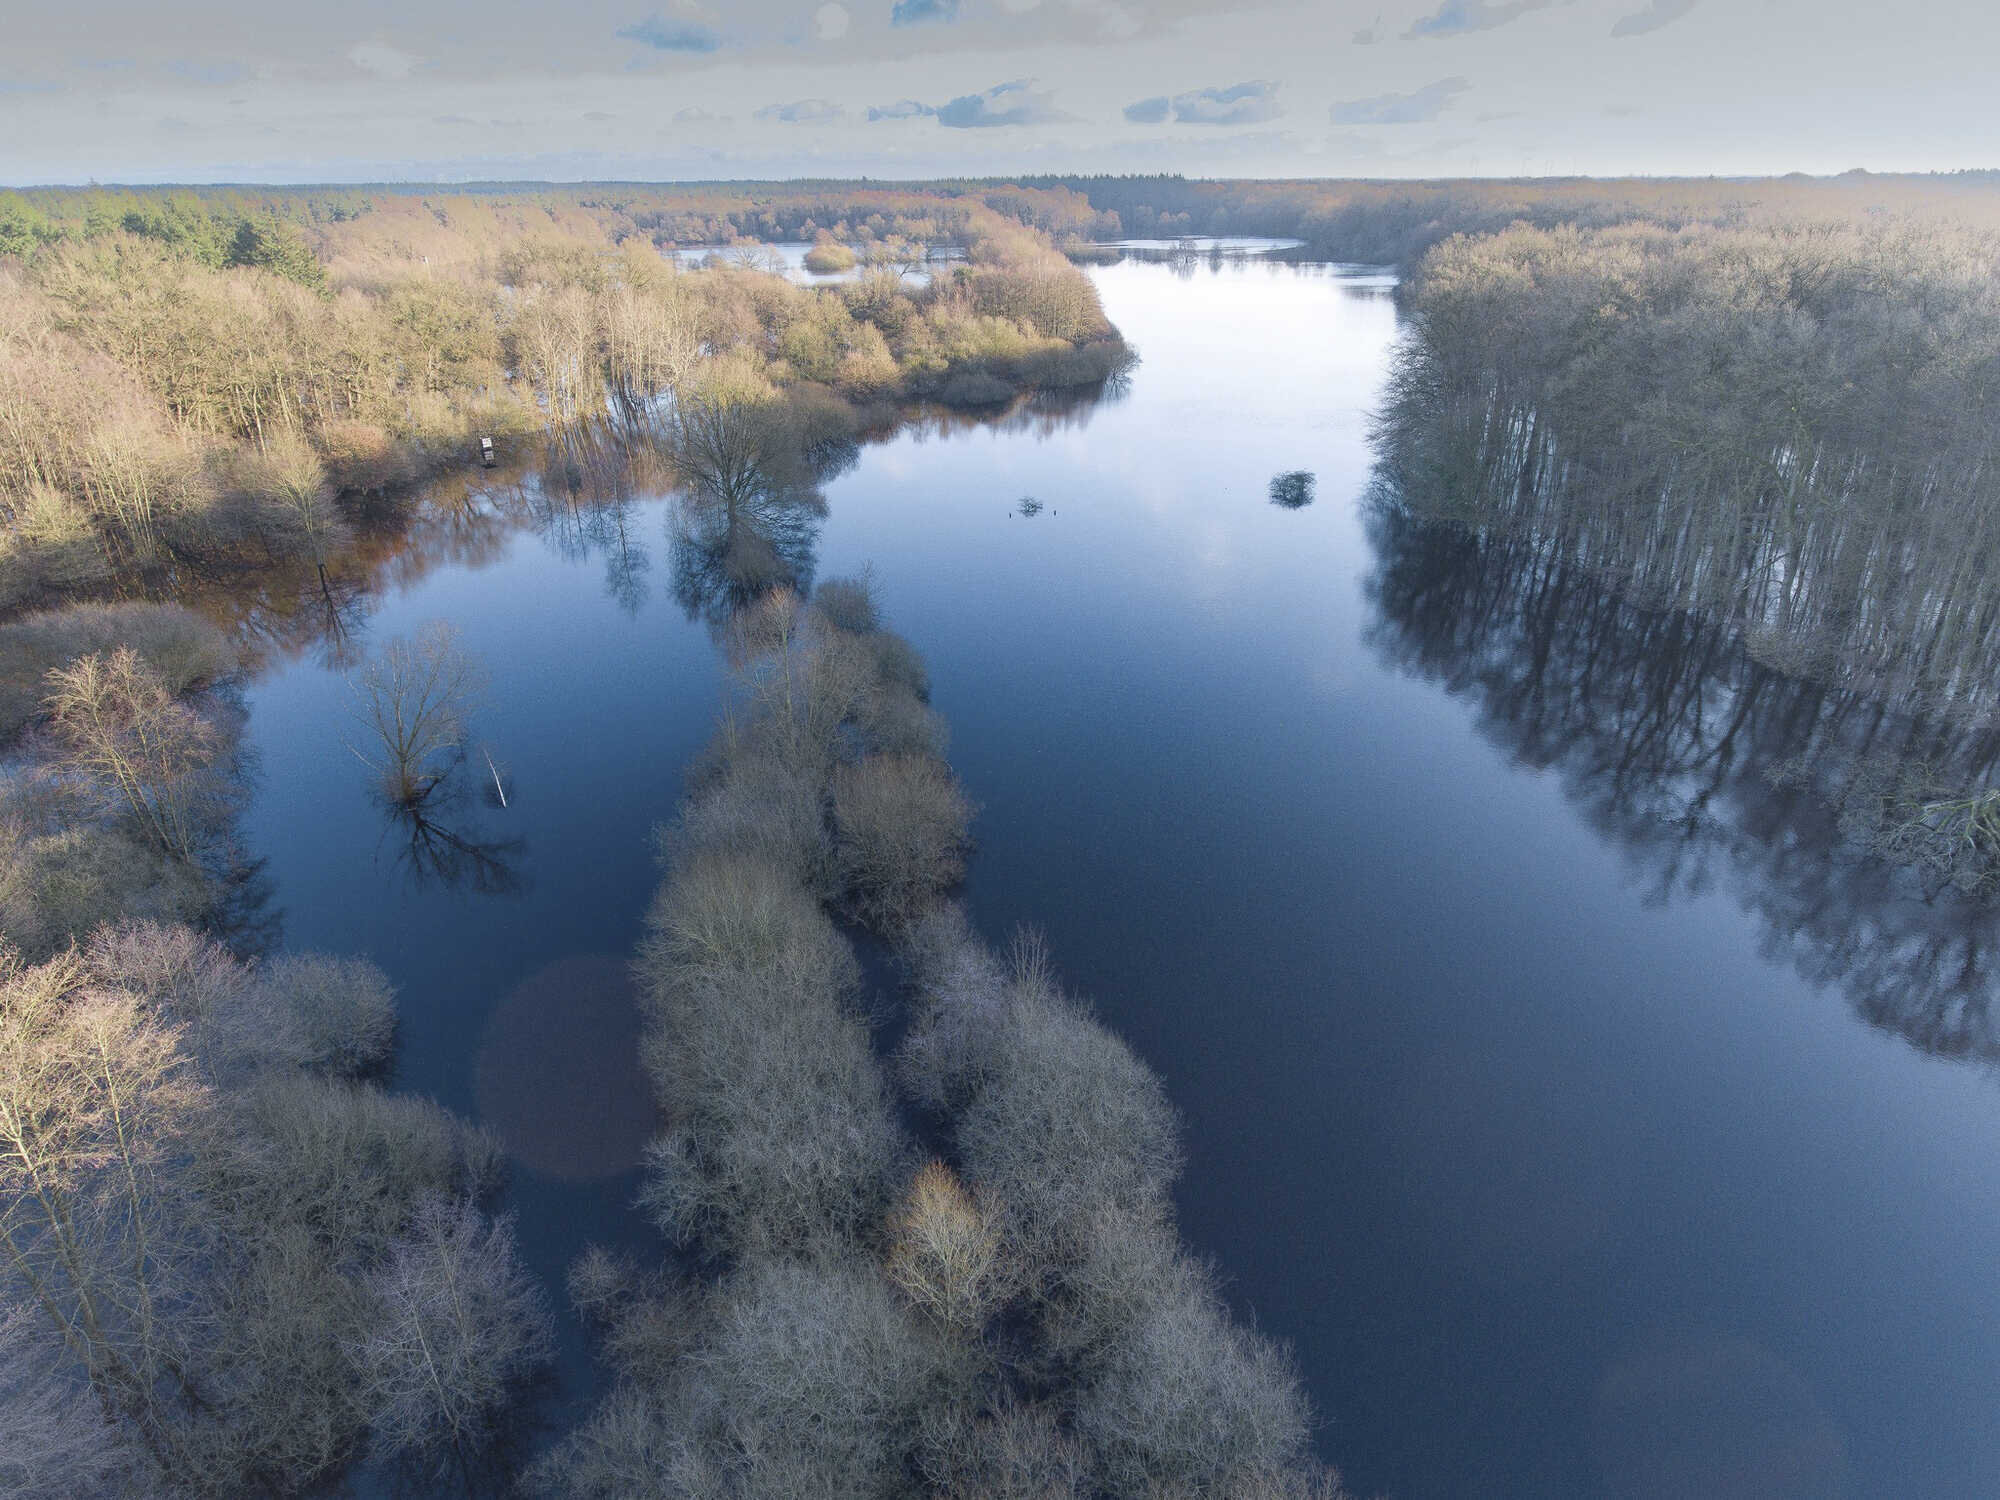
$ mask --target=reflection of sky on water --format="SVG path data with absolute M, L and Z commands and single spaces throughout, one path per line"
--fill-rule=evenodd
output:
M 944 417 L 863 449 L 858 466 L 828 484 L 817 577 L 874 566 L 887 619 L 926 655 L 957 766 L 982 809 L 968 895 L 987 933 L 1040 924 L 1065 975 L 1162 1073 L 1189 1126 L 1182 1224 L 1263 1329 L 1291 1340 L 1326 1422 L 1320 1441 L 1362 1494 L 1591 1497 L 1810 1485 L 1846 1466 L 1855 1494 L 1999 1494 L 2000 1295 L 1989 1272 L 2000 1229 L 2000 1089 L 1984 1070 L 1937 1060 L 1859 1018 L 1842 990 L 1796 968 L 1773 932 L 1839 927 L 1840 882 L 1773 886 L 1766 874 L 1819 856 L 1778 839 L 1745 878 L 1661 883 L 1633 849 L 1634 822 L 1579 803 L 1561 758 L 1494 733 L 1492 699 L 1516 657 L 1490 628 L 1458 672 L 1416 672 L 1383 642 L 1451 580 L 1427 564 L 1395 607 L 1368 592 L 1385 561 L 1357 506 L 1371 479 L 1367 429 L 1397 317 L 1380 279 L 1239 259 L 1180 281 L 1173 267 L 1130 262 L 1095 272 L 1107 309 L 1143 354 L 1128 397 L 1092 412 L 990 426 Z M 450 617 L 493 677 L 476 732 L 515 773 L 506 823 L 527 842 L 529 890 L 505 901 L 381 880 L 379 814 L 341 741 L 343 684 L 312 655 L 283 656 L 247 690 L 262 779 L 245 837 L 269 863 L 292 945 L 369 954 L 401 988 L 400 1084 L 480 1114 L 479 1046 L 522 981 L 571 955 L 630 953 L 657 875 L 646 835 L 673 807 L 720 699 L 713 643 L 664 587 L 670 547 L 666 501 L 636 493 L 609 540 L 580 527 L 567 551 L 530 528 L 498 530 L 439 566 L 409 568 L 374 600 L 367 643 Z M 661 1250 L 630 1204 L 634 1178 L 547 1178 L 529 1163 L 513 1190 L 525 1253 L 552 1288 L 585 1239 Z M 631 544 L 660 558 L 644 598 L 607 578 L 606 557 Z M 1292 512 L 1268 503 L 1274 472 L 1315 472 L 1318 503 Z M 493 1054 L 517 1062 L 594 1041 L 538 1032 Z M 1439 613 L 1493 613 L 1493 574 L 1478 574 Z M 581 1338 L 571 1329 L 570 1390 L 583 1389 Z
M 688 267 L 698 267 L 713 261 L 725 264 L 740 263 L 777 270 L 789 280 L 802 285 L 839 285 L 857 280 L 870 268 L 864 259 L 848 270 L 830 273 L 813 272 L 804 265 L 805 257 L 814 247 L 808 242 L 768 242 L 727 245 L 682 246 L 662 253 Z M 929 252 L 928 261 L 937 265 L 964 261 L 963 251 L 951 246 L 937 246 Z M 902 272 L 904 282 L 913 288 L 929 282 L 932 272 L 919 266 Z M 852 246 L 859 256 L 865 254 L 865 246 Z

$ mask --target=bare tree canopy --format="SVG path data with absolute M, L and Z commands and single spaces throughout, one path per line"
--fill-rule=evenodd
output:
M 354 752 L 377 770 L 384 795 L 395 805 L 414 807 L 426 801 L 463 756 L 468 716 L 476 706 L 485 682 L 483 669 L 460 647 L 455 629 L 441 620 L 424 625 L 414 637 L 391 641 L 353 677 L 357 718 L 368 733 Z

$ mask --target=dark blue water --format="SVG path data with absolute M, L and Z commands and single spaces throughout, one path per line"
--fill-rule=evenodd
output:
M 1444 564 L 1366 513 L 1369 412 L 1398 326 L 1382 278 L 1231 262 L 1218 269 L 1126 264 L 1096 273 L 1108 311 L 1145 357 L 1125 398 L 1061 421 L 897 436 L 828 487 L 819 574 L 873 567 L 889 620 L 927 655 L 957 768 L 982 808 L 968 903 L 989 935 L 1033 922 L 1072 981 L 1161 1073 L 1187 1118 L 1182 1227 L 1262 1329 L 1291 1341 L 1324 1421 L 1320 1445 L 1359 1491 L 1424 1496 L 2000 1494 L 2000 1283 L 1999 1079 L 1935 1041 L 1943 1007 L 1984 1035 L 1986 918 L 1950 915 L 1835 867 L 1826 818 L 1743 763 L 1690 797 L 1687 775 L 1648 771 L 1643 666 L 1665 650 L 1613 604 L 1559 615 L 1559 646 L 1590 630 L 1589 669 L 1510 627 L 1478 560 Z M 711 727 L 720 683 L 712 639 L 672 598 L 666 501 L 632 504 L 617 548 L 513 531 L 476 562 L 443 562 L 372 597 L 359 648 L 447 618 L 492 679 L 477 733 L 512 774 L 508 809 L 468 796 L 427 868 L 368 795 L 341 677 L 311 655 L 271 665 L 247 694 L 262 776 L 246 838 L 267 859 L 289 945 L 370 955 L 402 988 L 399 1083 L 493 1124 L 515 1150 L 523 1248 L 552 1286 L 584 1240 L 653 1241 L 626 1205 L 645 1121 L 615 960 L 631 950 L 656 876 L 649 839 Z M 1267 501 L 1273 474 L 1316 472 L 1318 502 L 1289 511 Z M 1639 701 L 1601 714 L 1574 701 L 1579 681 Z M 495 864 L 462 848 L 516 842 Z

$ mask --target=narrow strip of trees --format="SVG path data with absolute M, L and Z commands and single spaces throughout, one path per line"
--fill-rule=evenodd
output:
M 774 1493 L 848 1497 L 1332 1496 L 1334 1482 L 1310 1463 L 1308 1408 L 1283 1349 L 1237 1325 L 1173 1228 L 1169 1191 L 1180 1161 L 1176 1117 L 1151 1071 L 1059 988 L 1037 944 L 997 960 L 970 933 L 948 894 L 962 873 L 972 807 L 947 767 L 920 660 L 881 624 L 866 580 L 826 580 L 809 606 L 779 590 L 740 613 L 729 636 L 735 691 L 679 820 L 660 837 L 667 867 L 637 964 L 648 1018 L 643 1055 L 668 1126 L 650 1152 L 642 1203 L 682 1255 L 658 1266 L 593 1250 L 573 1268 L 571 1297 L 596 1326 L 618 1382 L 595 1413 L 535 1468 L 533 1483 L 548 1495 L 700 1497 Z M 892 940 L 909 965 L 916 1018 L 892 1069 L 875 1054 L 856 961 L 832 914 L 863 921 Z

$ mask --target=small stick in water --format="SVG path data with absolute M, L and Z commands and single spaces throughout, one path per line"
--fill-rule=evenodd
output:
M 496 787 L 496 791 L 503 809 L 508 806 L 503 785 L 489 751 L 481 747 L 482 756 L 486 759 Z

